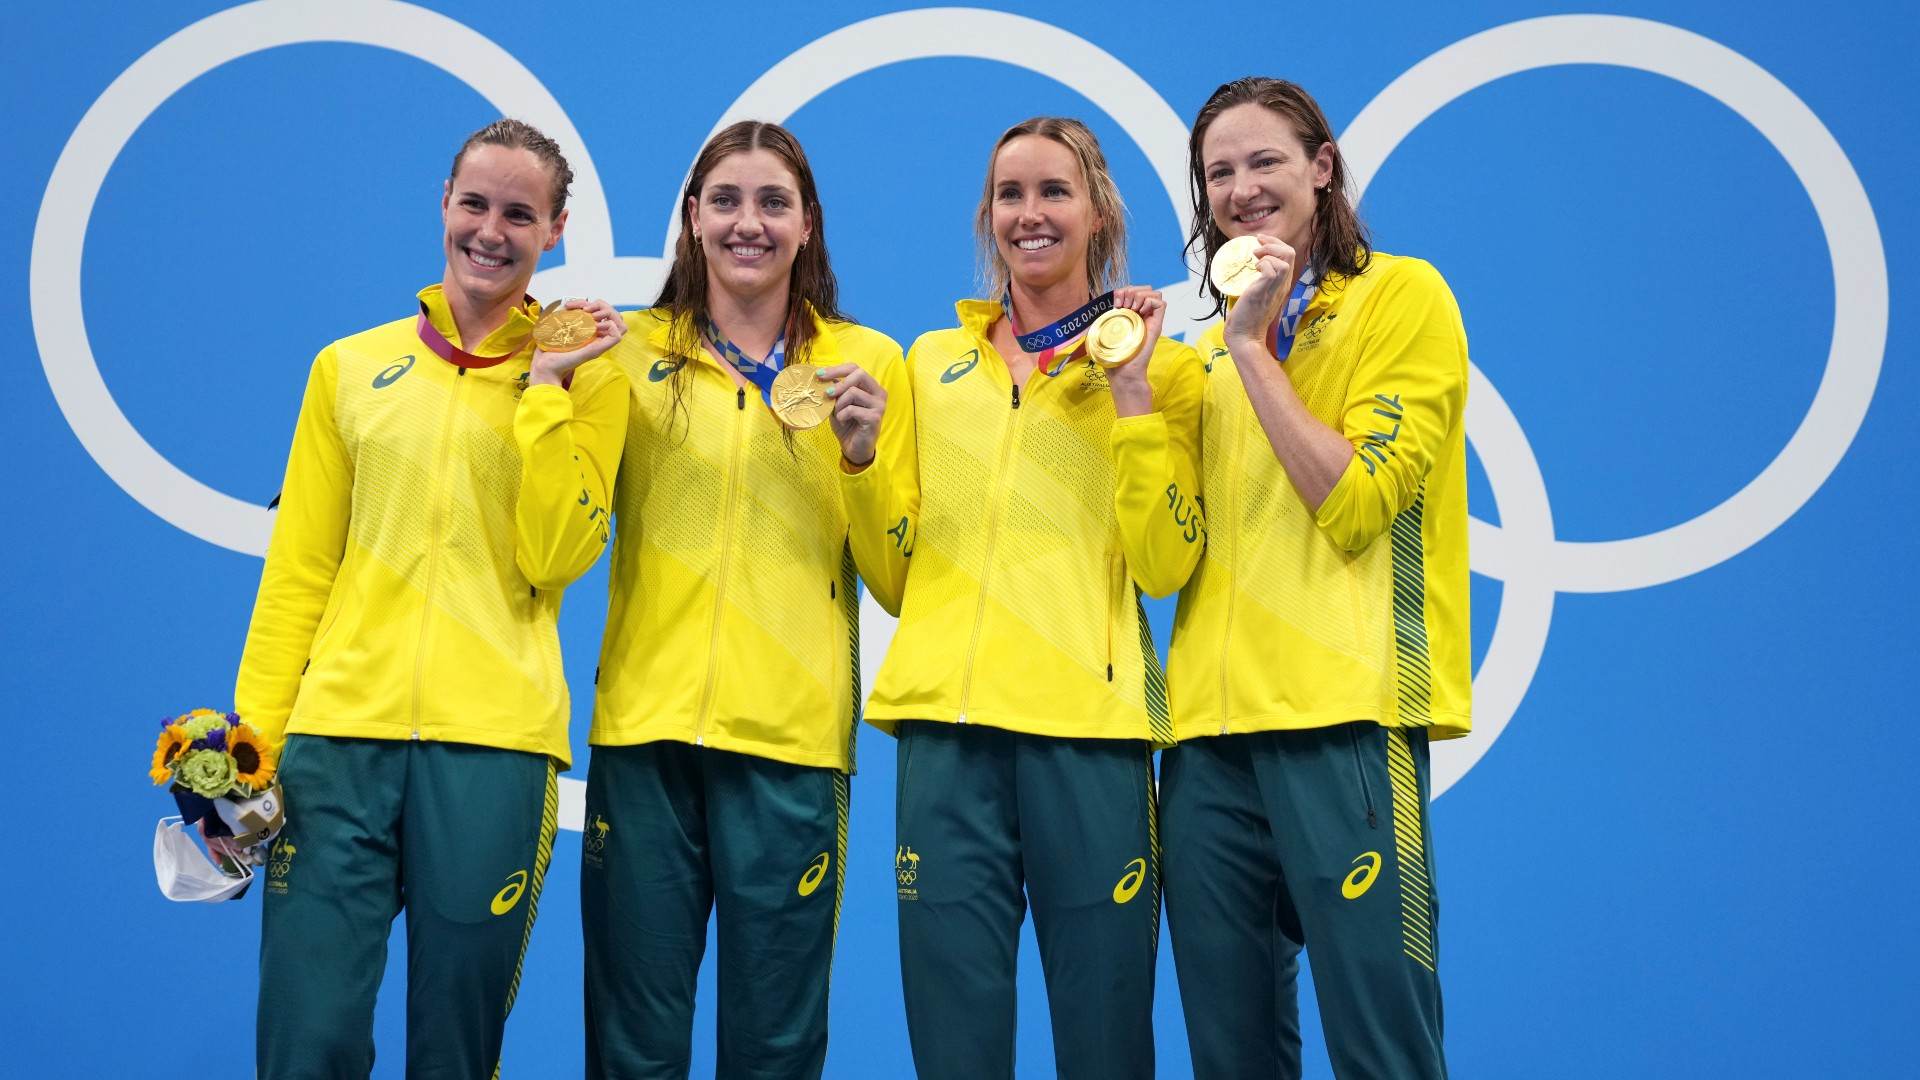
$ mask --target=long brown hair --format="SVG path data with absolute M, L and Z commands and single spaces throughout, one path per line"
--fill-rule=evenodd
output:
M 1324 113 L 1311 95 L 1296 83 L 1267 77 L 1246 77 L 1220 85 L 1210 96 L 1195 119 L 1188 144 L 1193 215 L 1186 251 L 1200 250 L 1204 269 L 1227 238 L 1214 221 L 1207 194 L 1202 146 L 1209 126 L 1225 111 L 1242 104 L 1257 104 L 1274 112 L 1290 124 L 1311 159 L 1323 144 L 1332 148 L 1333 161 L 1330 183 L 1316 194 L 1317 203 L 1310 226 L 1312 241 L 1309 264 L 1321 280 L 1330 272 L 1352 277 L 1365 272 L 1372 254 L 1370 238 L 1347 193 L 1345 164 Z M 1200 275 L 1204 294 L 1214 299 L 1213 316 L 1225 312 L 1225 299 L 1205 272 Z
M 671 319 L 668 344 L 670 355 L 680 358 L 696 357 L 709 311 L 707 262 L 703 249 L 695 242 L 691 206 L 697 204 L 708 175 L 728 156 L 765 148 L 780 158 L 797 180 L 802 209 L 811 227 L 809 239 L 799 249 L 792 267 L 785 327 L 787 363 L 807 363 L 816 330 L 812 315 L 831 321 L 851 321 L 838 307 L 836 278 L 832 272 L 825 237 L 824 216 L 813 173 L 801 145 L 789 130 L 771 122 L 739 121 L 714 134 L 697 156 L 679 203 L 680 229 L 669 274 L 653 306 L 666 309 Z M 683 403 L 687 373 L 684 364 L 672 376 L 672 408 L 677 411 Z
M 1089 240 L 1086 263 L 1089 288 L 1098 293 L 1125 284 L 1126 266 L 1125 208 L 1096 136 L 1081 120 L 1059 117 L 1033 117 L 1010 128 L 999 137 L 989 157 L 982 197 L 976 212 L 975 229 L 981 284 L 988 289 L 989 298 L 998 299 L 1007 293 L 1011 272 L 995 241 L 992 230 L 992 210 L 994 191 L 994 166 L 1001 149 L 1016 138 L 1032 135 L 1047 138 L 1067 148 L 1075 156 L 1084 178 L 1093 208 L 1103 223 Z

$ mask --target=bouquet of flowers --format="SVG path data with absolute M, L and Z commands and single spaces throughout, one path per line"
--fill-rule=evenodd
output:
M 149 772 L 154 785 L 169 784 L 183 825 L 197 824 L 222 872 L 230 877 L 250 876 L 244 868 L 265 863 L 268 844 L 285 819 L 275 780 L 277 757 L 262 735 L 237 715 L 203 708 L 163 720 Z

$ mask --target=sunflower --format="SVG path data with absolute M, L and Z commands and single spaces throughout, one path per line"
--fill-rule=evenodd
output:
M 258 733 L 249 726 L 243 724 L 229 729 L 226 738 L 226 752 L 234 759 L 237 782 L 247 785 L 255 792 L 261 791 L 271 783 L 276 770 L 275 755 Z
M 155 786 L 172 780 L 172 767 L 177 756 L 191 745 L 193 738 L 184 726 L 177 723 L 163 729 L 153 756 L 150 774 Z

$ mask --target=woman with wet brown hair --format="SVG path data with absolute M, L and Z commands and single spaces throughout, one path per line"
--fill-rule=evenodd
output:
M 1296 982 L 1298 951 L 1307 948 L 1331 1058 L 1339 1077 L 1444 1078 L 1430 824 L 1428 740 L 1464 736 L 1471 726 L 1464 428 L 1468 359 L 1460 314 L 1446 283 L 1428 262 L 1373 251 L 1347 194 L 1344 165 L 1321 108 L 1295 83 L 1249 77 L 1219 87 L 1199 112 L 1190 138 L 1195 247 L 1211 268 L 1208 289 L 1225 316 L 1199 342 L 1207 364 L 1203 473 L 1211 530 L 1207 553 L 1179 600 L 1168 671 L 1178 745 L 1162 755 L 1162 793 L 1169 922 L 1196 1075 L 1214 1078 L 1301 1075 Z
M 710 913 L 718 912 L 718 1076 L 819 1077 L 826 1053 L 828 981 L 844 881 L 849 791 L 858 708 L 858 569 L 886 537 L 850 538 L 839 486 L 844 473 L 881 472 L 911 437 L 911 410 L 899 346 L 840 311 L 814 177 L 798 140 L 777 124 L 743 121 L 718 132 L 699 153 L 685 189 L 673 267 L 653 309 L 627 315 L 630 347 L 621 351 L 633 396 L 618 488 L 610 604 L 591 737 L 582 879 L 589 1076 L 686 1077 L 696 983 Z

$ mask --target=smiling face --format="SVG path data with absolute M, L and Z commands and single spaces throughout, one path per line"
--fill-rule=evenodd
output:
M 503 304 L 517 303 L 526 291 L 541 254 L 552 249 L 561 238 L 567 212 L 551 216 L 556 182 L 553 172 L 529 150 L 497 145 L 478 145 L 465 154 L 455 175 L 446 182 L 442 204 L 448 287 L 460 291 L 476 310 L 489 311 Z
M 705 254 L 709 287 L 727 292 L 740 299 L 787 292 L 795 259 L 810 235 L 811 222 L 803 206 L 798 179 L 782 159 L 769 149 L 754 148 L 725 156 L 708 171 L 697 197 L 688 198 L 688 211 L 692 230 Z
M 1227 238 L 1258 234 L 1276 236 L 1294 249 L 1302 265 L 1307 258 L 1313 220 L 1321 190 L 1331 182 L 1334 154 L 1331 143 L 1323 143 L 1310 155 L 1287 117 L 1258 103 L 1244 103 L 1222 111 L 1205 132 L 1201 148 L 1206 192 L 1214 223 Z
M 1096 210 L 1076 156 L 1067 146 L 1043 135 L 1021 135 L 1006 142 L 994 158 L 991 186 L 991 230 L 996 248 L 1015 282 L 1035 292 L 1079 278 L 1079 292 L 1088 289 L 1088 244 L 1105 223 Z

